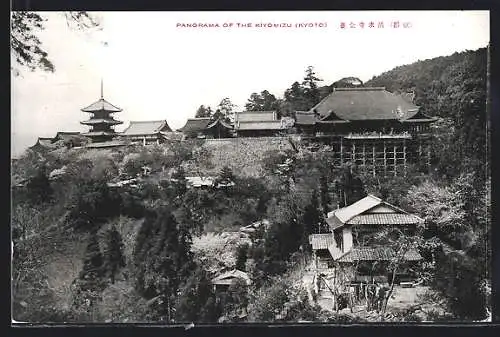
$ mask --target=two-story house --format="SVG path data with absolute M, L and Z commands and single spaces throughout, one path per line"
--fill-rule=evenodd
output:
M 393 248 L 376 239 L 378 233 L 389 227 L 395 227 L 407 235 L 412 235 L 419 225 L 423 223 L 423 219 L 407 212 L 372 195 L 368 196 L 346 207 L 328 213 L 326 221 L 330 228 L 331 232 L 326 234 L 314 234 L 309 237 L 315 259 L 316 269 L 325 271 L 335 268 L 342 270 L 347 282 L 371 282 L 376 278 L 386 282 L 388 276 L 387 262 L 394 258 L 396 253 Z M 419 253 L 413 248 L 403 253 L 403 260 L 409 264 L 422 259 Z M 401 269 L 399 278 L 403 279 L 410 276 L 405 274 L 405 270 Z

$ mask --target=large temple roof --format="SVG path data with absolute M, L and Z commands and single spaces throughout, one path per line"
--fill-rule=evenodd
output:
M 100 98 L 99 100 L 86 107 L 82 109 L 81 110 L 85 112 L 95 112 L 100 111 L 115 112 L 119 112 L 123 110 L 113 105 L 107 101 L 103 98 Z
M 130 121 L 129 126 L 120 134 L 126 136 L 139 135 L 154 134 L 160 132 L 167 132 L 172 131 L 168 124 L 166 120 L 158 120 L 154 121 Z
M 387 91 L 382 87 L 359 87 L 355 88 L 334 88 L 333 92 L 311 109 L 311 113 L 315 112 L 319 114 L 319 118 L 325 117 L 333 113 L 337 117 L 341 120 L 353 121 L 356 120 L 405 120 L 410 118 L 418 113 L 419 107 L 410 102 L 402 96 Z
M 205 117 L 203 118 L 194 118 L 188 119 L 186 123 L 182 128 L 178 129 L 178 131 L 185 132 L 197 132 L 203 130 L 207 128 L 207 126 L 211 124 L 211 120 L 210 117 Z

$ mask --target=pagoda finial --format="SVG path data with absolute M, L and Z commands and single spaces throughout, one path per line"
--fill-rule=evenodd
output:
M 103 99 L 103 80 L 101 77 L 101 99 Z

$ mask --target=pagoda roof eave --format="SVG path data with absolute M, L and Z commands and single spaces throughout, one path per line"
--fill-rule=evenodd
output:
M 114 120 L 94 119 L 96 120 L 91 119 L 86 121 L 81 121 L 80 123 L 84 125 L 90 125 L 103 124 L 107 124 L 114 125 L 123 124 L 123 122 L 122 121 Z

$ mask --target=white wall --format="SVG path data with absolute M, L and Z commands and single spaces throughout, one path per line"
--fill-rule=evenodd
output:
M 350 226 L 348 226 L 343 228 L 343 233 L 342 231 L 343 237 L 343 252 L 347 252 L 351 250 L 353 245 L 352 230 Z

